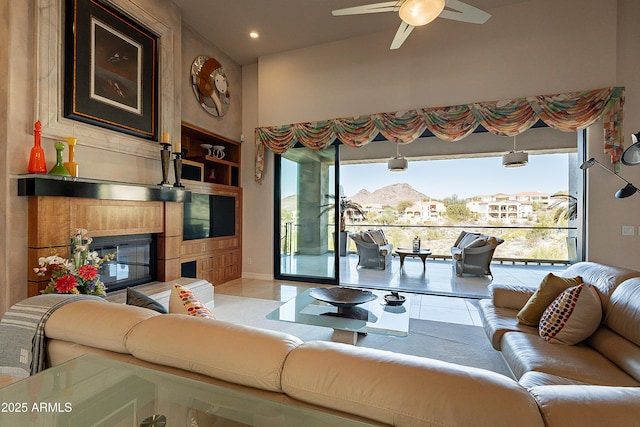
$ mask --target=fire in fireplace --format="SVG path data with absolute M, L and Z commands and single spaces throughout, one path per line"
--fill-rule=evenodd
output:
M 112 292 L 116 290 L 148 283 L 157 279 L 156 270 L 156 257 L 157 247 L 155 234 L 137 234 L 135 235 L 124 235 L 104 237 L 94 237 L 91 246 L 93 250 L 97 251 L 100 257 L 111 253 L 116 255 L 112 261 L 105 262 L 100 272 L 101 279 L 107 287 L 107 292 Z

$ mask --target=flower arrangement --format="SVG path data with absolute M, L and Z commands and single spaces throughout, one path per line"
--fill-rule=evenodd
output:
M 49 272 L 52 279 L 42 293 L 83 294 L 102 296 L 106 296 L 106 287 L 100 279 L 99 271 L 104 262 L 115 258 L 113 253 L 100 258 L 96 252 L 89 249 L 92 240 L 86 229 L 77 229 L 72 233 L 71 242 L 73 256 L 69 259 L 62 258 L 55 253 L 51 256 L 39 258 L 39 267 L 34 268 L 34 272 L 39 276 L 44 276 Z

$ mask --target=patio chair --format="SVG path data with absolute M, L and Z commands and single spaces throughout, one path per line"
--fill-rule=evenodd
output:
M 359 257 L 358 266 L 365 268 L 369 268 L 386 269 L 386 265 L 391 261 L 392 257 L 393 245 L 387 241 L 382 230 L 369 230 L 351 234 L 348 236 L 355 242 L 357 251 Z
M 502 238 L 475 233 L 470 233 L 462 231 L 451 250 L 453 266 L 457 276 L 461 276 L 466 273 L 481 276 L 488 275 L 493 278 L 490 268 L 491 261 L 496 247 L 504 242 Z

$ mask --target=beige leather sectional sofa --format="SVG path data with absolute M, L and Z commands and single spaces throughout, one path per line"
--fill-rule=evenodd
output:
M 540 426 L 637 426 L 640 419 L 640 388 L 636 387 L 640 363 L 638 357 L 638 282 L 634 280 L 627 291 L 633 293 L 635 304 L 621 304 L 622 315 L 635 322 L 626 329 L 618 329 L 616 316 L 607 319 L 601 333 L 588 345 L 567 349 L 567 357 L 592 351 L 602 356 L 575 356 L 574 361 L 595 371 L 576 376 L 557 370 L 530 369 L 532 361 L 522 369 L 509 359 L 520 381 L 492 372 L 424 358 L 330 342 L 303 342 L 291 335 L 215 320 L 176 314 L 160 314 L 143 308 L 114 303 L 83 299 L 69 303 L 57 309 L 46 323 L 48 365 L 56 365 L 85 353 L 93 353 L 254 394 L 288 404 L 305 406 L 366 420 L 375 425 L 414 426 Z M 500 292 L 491 303 L 484 304 L 483 312 L 489 323 L 505 322 L 514 332 L 504 332 L 498 342 L 504 351 L 508 348 L 533 354 L 543 354 L 531 331 L 518 331 L 518 326 L 507 317 L 518 309 L 501 307 Z M 600 280 L 603 286 L 614 288 L 616 280 L 635 274 L 603 266 L 586 265 L 579 268 L 586 280 Z M 601 365 L 611 372 L 615 363 L 624 365 L 615 380 L 607 381 L 597 373 Z M 560 346 L 546 343 L 550 365 L 561 365 Z M 530 348 L 516 347 L 515 334 L 529 336 Z M 618 303 L 614 290 L 608 304 Z M 616 354 L 630 356 L 615 362 Z M 623 371 L 627 373 L 626 381 L 619 381 Z M 516 294 L 526 300 L 519 289 Z M 606 348 L 613 342 L 613 351 Z M 534 374 L 521 374 L 525 370 Z
M 485 330 L 495 349 L 500 351 L 519 383 L 536 398 L 547 425 L 601 426 L 640 425 L 640 272 L 591 262 L 582 262 L 571 266 L 561 275 L 566 278 L 581 277 L 583 282 L 594 286 L 602 303 L 602 319 L 600 327 L 586 340 L 576 345 L 551 344 L 539 336 L 537 328 L 520 324 L 516 316 L 535 291 L 529 288 L 505 285 L 492 285 L 492 298 L 480 301 L 480 310 Z

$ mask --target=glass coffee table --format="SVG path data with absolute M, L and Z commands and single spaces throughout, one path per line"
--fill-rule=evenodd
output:
M 301 406 L 297 406 L 247 393 L 95 355 L 87 354 L 0 389 L 0 426 L 54 426 L 119 427 L 226 426 L 232 427 L 245 426 L 340 426 L 355 427 L 372 425 L 361 421 Z
M 333 328 L 332 340 L 355 345 L 357 341 L 358 333 L 369 333 L 405 337 L 409 334 L 409 318 L 410 294 L 406 294 L 406 299 L 403 305 L 391 306 L 386 304 L 384 297 L 389 291 L 371 291 L 377 298 L 371 301 L 349 308 L 336 307 L 326 302 L 317 300 L 310 295 L 314 288 L 310 288 L 298 295 L 267 315 L 267 319 L 303 324 Z

